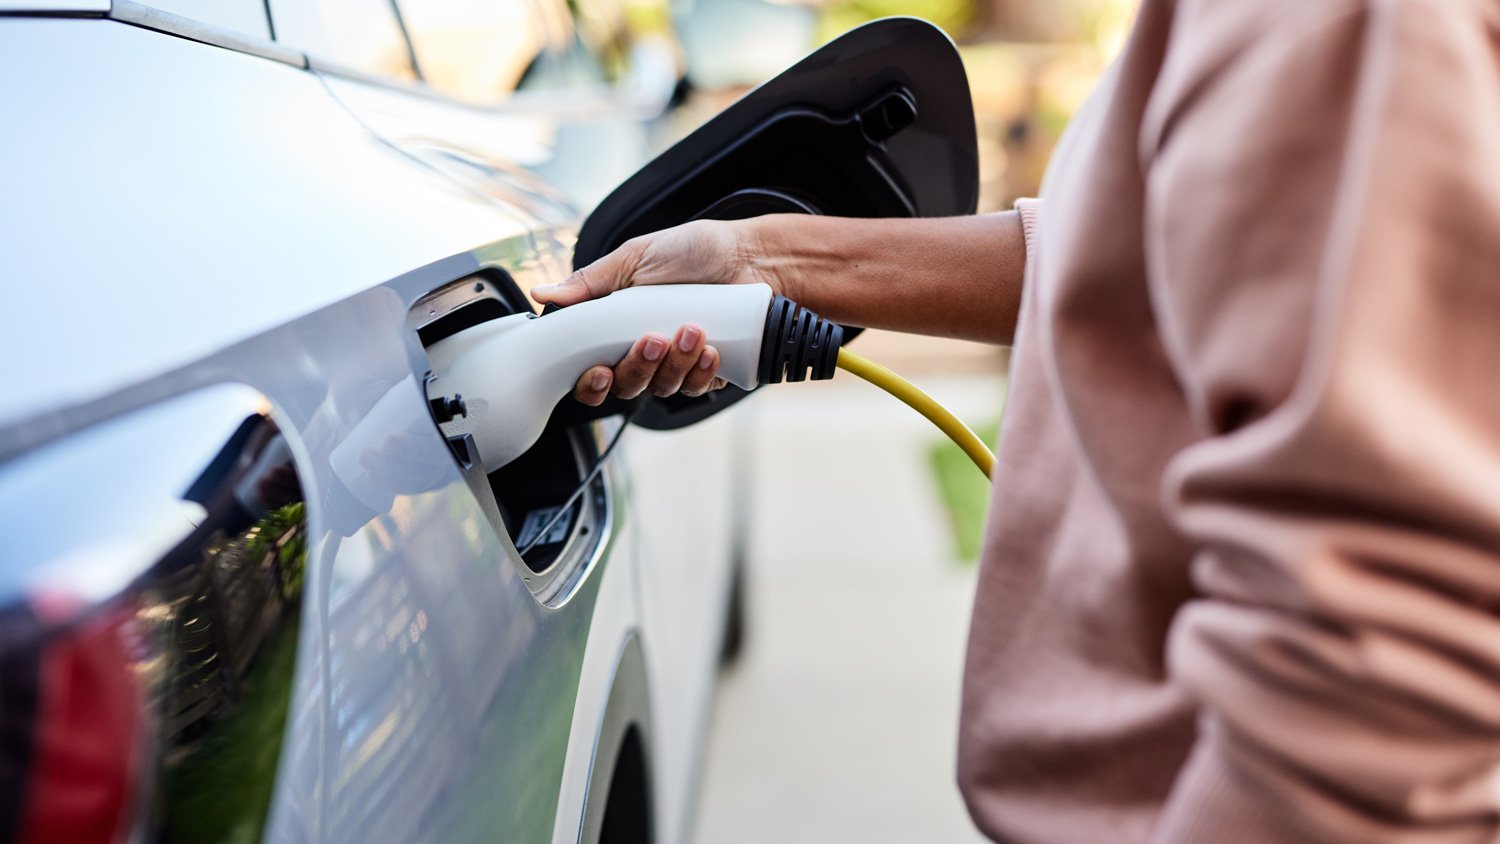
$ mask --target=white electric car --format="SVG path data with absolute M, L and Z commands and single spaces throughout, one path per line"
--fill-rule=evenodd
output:
M 0 841 L 89 842 L 682 841 L 689 832 L 702 745 L 734 584 L 736 431 L 732 413 L 685 429 L 743 396 L 732 389 L 699 400 L 647 398 L 594 411 L 563 400 L 538 443 L 509 465 L 485 466 L 462 438 L 446 439 L 435 423 L 485 398 L 434 395 L 425 348 L 469 325 L 533 308 L 524 293 L 640 233 L 697 218 L 789 212 L 868 216 L 965 214 L 975 203 L 974 127 L 963 71 L 950 41 L 918 20 L 887 20 L 853 31 L 751 94 L 643 167 L 677 77 L 670 42 L 652 42 L 599 3 L 520 0 L 0 0 L 0 281 L 5 297 L 0 416 Z

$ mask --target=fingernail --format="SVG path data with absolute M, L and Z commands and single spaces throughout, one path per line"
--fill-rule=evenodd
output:
M 680 349 L 684 352 L 691 352 L 697 347 L 702 335 L 702 331 L 697 326 L 691 325 L 686 325 L 681 330 L 678 343 Z
M 697 368 L 701 370 L 708 370 L 715 364 L 717 356 L 715 350 L 709 349 L 704 352 L 700 357 L 697 363 Z
M 647 361 L 654 362 L 659 360 L 665 355 L 667 348 L 667 344 L 662 338 L 653 336 L 648 338 L 643 349 L 643 355 Z
M 594 373 L 590 382 L 592 389 L 596 391 L 601 391 L 605 389 L 609 382 L 609 374 L 601 370 Z

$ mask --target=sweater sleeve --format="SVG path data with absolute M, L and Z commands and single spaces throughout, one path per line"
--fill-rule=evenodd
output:
M 1226 20 L 1256 4 L 1182 2 L 1179 26 L 1203 32 L 1203 46 L 1163 69 L 1140 140 L 1147 187 L 1147 253 L 1157 325 L 1201 437 L 1175 455 L 1164 478 L 1164 506 L 1171 522 L 1200 548 L 1191 568 L 1197 597 L 1174 617 L 1168 644 L 1168 671 L 1199 703 L 1200 731 L 1154 831 L 1157 841 L 1491 841 L 1500 833 L 1500 366 L 1500 31 L 1494 4 L 1462 0 L 1370 0 L 1306 4 L 1307 12 L 1256 33 Z

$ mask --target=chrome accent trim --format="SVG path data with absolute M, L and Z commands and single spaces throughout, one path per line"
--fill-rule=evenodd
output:
M 238 32 L 153 8 L 130 0 L 114 0 L 106 12 L 109 19 L 198 42 L 268 59 L 303 69 L 308 68 L 308 60 L 305 54 L 272 41 L 248 36 Z
M 567 606 L 602 560 L 614 534 L 615 522 L 610 464 L 607 460 L 579 501 L 581 511 L 570 532 L 563 551 L 549 568 L 538 574 L 532 574 L 518 552 L 512 557 L 537 600 L 545 607 L 555 610 Z M 600 448 L 584 449 L 585 435 L 580 429 L 570 433 L 580 473 L 587 473 L 591 468 L 590 451 L 597 453 Z M 514 551 L 513 539 L 506 532 L 505 542 Z

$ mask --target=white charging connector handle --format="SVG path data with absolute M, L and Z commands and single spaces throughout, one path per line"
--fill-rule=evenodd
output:
M 441 425 L 445 436 L 472 435 L 483 466 L 491 472 L 528 450 L 541 434 L 556 403 L 572 391 L 580 375 L 595 365 L 617 365 L 640 337 L 653 331 L 671 337 L 683 323 L 697 324 L 720 355 L 719 377 L 747 390 L 756 386 L 762 344 L 774 291 L 767 284 L 744 285 L 665 285 L 630 288 L 538 318 L 521 314 L 486 322 L 462 331 L 431 346 L 428 351 L 434 370 L 434 394 L 462 395 L 468 414 Z

